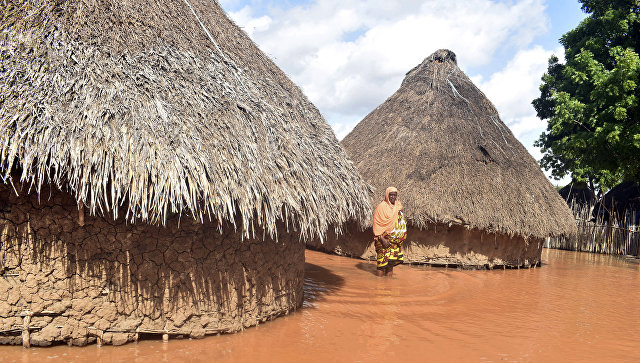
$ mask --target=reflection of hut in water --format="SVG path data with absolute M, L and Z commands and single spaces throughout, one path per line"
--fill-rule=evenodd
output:
M 0 20 L 0 167 L 3 180 L 0 187 L 0 343 L 47 345 L 59 341 L 80 346 L 97 340 L 118 345 L 138 338 L 140 333 L 200 336 L 212 333 L 236 331 L 296 309 L 302 301 L 304 246 L 300 239 L 320 236 L 348 220 L 369 218 L 368 189 L 319 113 L 296 86 L 225 15 L 217 3 L 198 0 L 99 2 L 51 1 L 3 2 Z
M 594 205 L 595 201 L 594 193 L 591 190 L 586 183 L 580 182 L 572 181 L 558 191 L 560 195 L 567 204 L 568 206 L 576 208 L 582 208 L 586 207 L 588 208 Z
M 373 201 L 380 201 L 386 186 L 397 186 L 410 225 L 404 258 L 410 262 L 475 266 L 531 266 L 539 263 L 544 240 L 547 236 L 573 232 L 576 228 L 569 209 L 546 178 L 535 161 L 500 119 L 494 106 L 457 66 L 455 54 L 448 50 L 438 50 L 407 74 L 399 90 L 362 120 L 341 143 L 363 176 L 377 191 Z M 358 232 L 354 227 L 349 237 L 329 241 L 324 248 L 345 254 L 368 257 L 370 252 L 371 231 Z
M 615 218 L 619 223 L 629 225 L 629 224 L 638 225 L 640 218 L 640 185 L 632 181 L 625 181 L 610 189 L 594 207 L 592 212 L 594 218 L 601 218 L 606 221 L 610 221 L 611 218 Z

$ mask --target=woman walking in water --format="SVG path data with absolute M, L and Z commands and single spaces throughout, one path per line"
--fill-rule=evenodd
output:
M 403 263 L 403 254 L 400 248 L 406 237 L 406 223 L 405 218 L 402 212 L 402 206 L 401 202 L 397 200 L 398 190 L 394 187 L 388 187 L 385 193 L 385 200 L 378 205 L 374 211 L 373 222 L 374 243 L 377 255 L 377 276 L 393 276 L 393 266 Z

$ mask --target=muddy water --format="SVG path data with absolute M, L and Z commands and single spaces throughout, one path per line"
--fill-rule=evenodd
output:
M 168 343 L 151 340 L 119 347 L 99 347 L 70 348 L 63 346 L 48 348 L 23 349 L 19 347 L 0 347 L 0 362 L 28 362 L 85 361 L 100 362 L 131 361 L 135 362 L 162 361 L 288 362 L 300 360 L 338 362 L 401 361 L 560 361 L 640 361 L 640 266 L 615 257 L 551 250 L 543 250 L 543 267 L 529 270 L 469 271 L 425 267 L 399 266 L 393 278 L 376 278 L 372 263 L 307 251 L 305 298 L 304 308 L 290 315 L 234 335 L 226 335 L 196 340 L 172 340 Z

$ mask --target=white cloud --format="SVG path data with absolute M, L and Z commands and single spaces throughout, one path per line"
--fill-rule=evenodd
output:
M 535 117 L 535 112 L 530 102 L 540 95 L 539 86 L 541 82 L 541 77 L 546 71 L 549 57 L 553 54 L 563 57 L 563 49 L 547 50 L 538 45 L 532 48 L 521 50 L 508 62 L 504 69 L 494 73 L 485 81 L 481 79 L 474 79 L 477 85 L 495 105 L 501 116 L 517 137 L 520 131 L 530 130 L 533 126 L 528 125 L 542 122 Z
M 267 14 L 254 15 L 255 8 L 250 5 L 229 14 L 252 38 L 303 90 L 308 97 L 321 111 L 340 139 L 347 135 L 360 120 L 397 90 L 405 74 L 434 51 L 441 48 L 451 49 L 457 54 L 459 66 L 464 69 L 493 69 L 483 75 L 470 74 L 472 79 L 496 106 L 502 119 L 537 160 L 541 158 L 540 151 L 533 147 L 533 142 L 546 127 L 545 123 L 536 117 L 531 101 L 539 95 L 540 78 L 546 69 L 549 56 L 554 53 L 562 59 L 562 48 L 551 51 L 532 44 L 535 37 L 546 33 L 550 21 L 545 13 L 545 0 L 518 0 L 506 1 L 484 0 L 407 0 L 399 1 L 377 0 L 314 0 L 305 5 L 281 9 L 270 7 Z M 227 3 L 237 7 L 240 0 L 223 0 L 223 6 Z
M 251 8 L 249 6 L 245 6 L 240 10 L 232 13 L 233 18 L 236 23 L 243 28 L 243 29 L 251 38 L 257 32 L 263 32 L 268 30 L 272 21 L 270 17 L 266 15 L 259 17 L 253 17 Z
M 394 92 L 399 86 L 405 73 L 438 48 L 447 48 L 456 52 L 462 68 L 482 66 L 493 61 L 497 50 L 510 47 L 515 49 L 529 44 L 535 35 L 545 31 L 548 23 L 542 0 L 517 0 L 507 3 L 484 0 L 469 1 L 463 0 L 437 1 L 411 0 L 392 2 L 385 0 L 324 0 L 283 10 L 271 9 L 268 16 L 252 16 L 251 7 L 247 6 L 229 15 L 248 32 L 259 45 L 304 91 L 313 103 L 326 115 L 361 115 L 345 127 L 351 127 Z M 356 34 L 356 38 L 348 42 L 344 37 Z
M 543 157 L 539 149 L 533 146 L 534 141 L 538 139 L 539 135 L 546 130 L 546 122 L 538 118 L 531 102 L 540 95 L 539 86 L 541 82 L 541 77 L 546 71 L 549 57 L 554 54 L 563 60 L 564 52 L 562 46 L 552 51 L 538 46 L 534 47 L 517 52 L 502 70 L 494 73 L 486 81 L 481 77 L 474 77 L 474 82 L 495 105 L 502 119 L 535 159 L 539 160 Z M 564 185 L 571 180 L 566 178 L 560 181 L 553 181 L 554 183 Z M 551 173 L 545 172 L 548 177 Z
M 533 142 L 546 128 L 546 122 L 538 118 L 531 102 L 540 95 L 539 86 L 541 82 L 541 77 L 546 71 L 549 57 L 553 54 L 563 58 L 563 49 L 547 50 L 538 45 L 534 47 L 517 52 L 504 68 L 494 73 L 486 81 L 481 77 L 474 77 L 474 81 L 497 108 L 501 118 L 514 134 L 538 160 L 541 156 L 539 151 L 533 147 Z

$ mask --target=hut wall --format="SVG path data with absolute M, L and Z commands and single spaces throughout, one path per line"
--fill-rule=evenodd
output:
M 29 344 L 44 346 L 62 342 L 75 345 L 84 345 L 97 340 L 106 344 L 122 344 L 137 339 L 140 333 L 179 335 L 194 337 L 223 332 L 234 332 L 284 314 L 301 306 L 303 297 L 304 246 L 297 236 L 280 234 L 278 242 L 260 239 L 242 240 L 230 225 L 221 234 L 213 223 L 200 224 L 187 217 L 168 220 L 166 227 L 143 224 L 131 224 L 124 221 L 84 215 L 84 226 L 76 202 L 67 194 L 53 190 L 41 193 L 40 202 L 36 195 L 18 198 L 3 184 L 0 188 L 0 344 L 20 344 L 26 334 Z
M 514 267 L 529 267 L 539 265 L 541 261 L 541 253 L 545 240 L 533 238 L 526 240 L 521 237 L 512 237 L 501 234 L 483 232 L 476 229 L 468 229 L 462 226 L 454 225 L 433 224 L 426 229 L 421 230 L 410 226 L 407 232 L 407 239 L 403 246 L 405 258 L 405 263 L 440 265 L 451 265 L 474 268 L 494 268 L 499 266 Z M 354 224 L 347 226 L 346 233 L 340 237 L 332 236 L 322 245 L 318 240 L 307 243 L 309 248 L 351 257 L 374 260 L 375 252 L 372 242 L 372 232 L 370 228 L 362 231 Z

